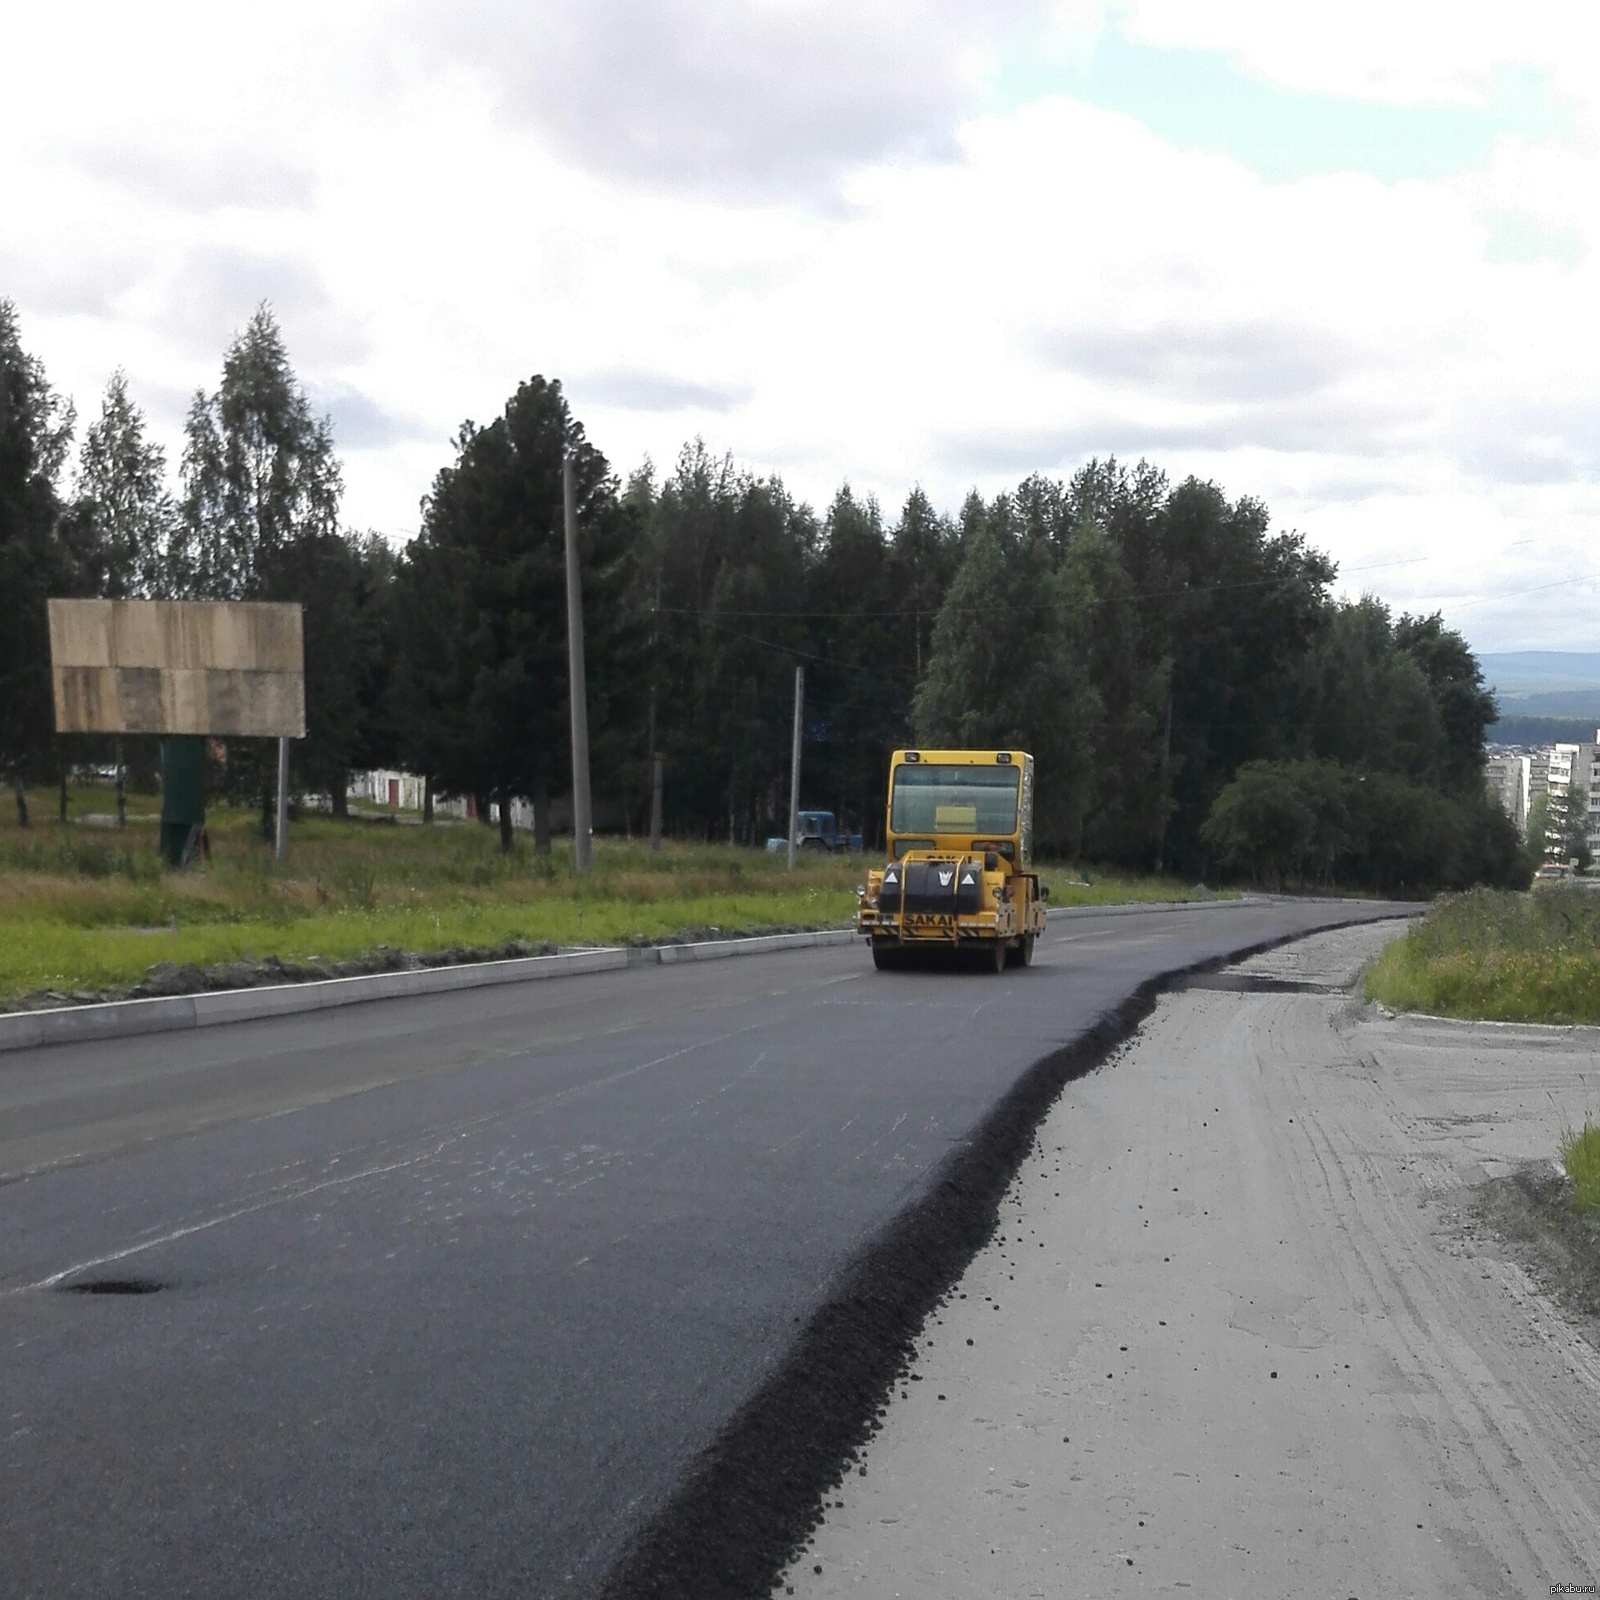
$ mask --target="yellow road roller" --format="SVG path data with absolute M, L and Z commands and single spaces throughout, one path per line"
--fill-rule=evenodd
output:
M 1032 755 L 1018 750 L 905 750 L 894 751 L 889 774 L 886 865 L 872 869 L 858 891 L 857 931 L 869 938 L 875 966 L 883 971 L 942 957 L 961 957 L 993 971 L 1031 964 L 1035 940 L 1045 930 L 1047 894 L 1031 864 L 1034 767 Z

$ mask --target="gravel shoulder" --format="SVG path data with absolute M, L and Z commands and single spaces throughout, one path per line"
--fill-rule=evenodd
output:
M 1600 1358 L 1582 1305 L 1550 1299 L 1560 1286 L 1494 1204 L 1504 1185 L 1548 1162 L 1561 1128 L 1593 1108 L 1600 1029 L 1496 1027 L 1385 1015 L 1350 998 L 1362 965 L 1398 930 L 1392 923 L 1317 935 L 1163 998 L 1138 1035 L 1099 1070 L 1066 1086 L 1002 1206 L 998 1232 L 925 1327 L 873 1441 L 832 1493 L 813 1539 L 777 1587 L 798 1596 L 1390 1596 L 1522 1596 L 1600 1580 Z

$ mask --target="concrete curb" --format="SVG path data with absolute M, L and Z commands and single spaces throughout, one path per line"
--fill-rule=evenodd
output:
M 849 943 L 858 938 L 851 929 L 762 936 L 677 945 L 597 948 L 553 955 L 174 996 L 111 1002 L 0 1014 L 0 1053 L 58 1043 L 84 1042 L 201 1027 L 330 1009 L 369 1001 L 657 965 L 673 965 Z
M 853 929 L 831 929 L 797 934 L 760 935 L 728 940 L 637 948 L 628 952 L 641 958 L 644 964 L 670 965 L 776 952 L 783 950 L 844 945 L 856 942 L 861 938 Z

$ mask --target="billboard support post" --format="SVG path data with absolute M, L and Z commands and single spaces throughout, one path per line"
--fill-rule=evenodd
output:
M 289 739 L 281 735 L 277 741 L 277 774 L 275 856 L 280 863 L 286 859 L 289 785 Z

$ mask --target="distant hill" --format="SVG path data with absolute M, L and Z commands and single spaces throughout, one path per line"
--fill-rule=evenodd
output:
M 1477 658 L 1489 683 L 1502 692 L 1516 695 L 1552 691 L 1600 688 L 1600 652 L 1539 652 L 1482 653 Z
M 1501 710 L 1501 719 L 1491 736 L 1503 742 L 1525 742 L 1502 731 L 1509 718 L 1558 718 L 1592 724 L 1583 738 L 1592 738 L 1600 719 L 1600 653 L 1541 651 L 1483 654 L 1478 657 L 1487 683 L 1495 691 Z
M 1576 719 L 1594 724 L 1600 721 L 1600 687 L 1592 690 L 1570 690 L 1518 696 L 1501 693 L 1497 696 L 1502 716 L 1521 715 L 1542 718 Z

